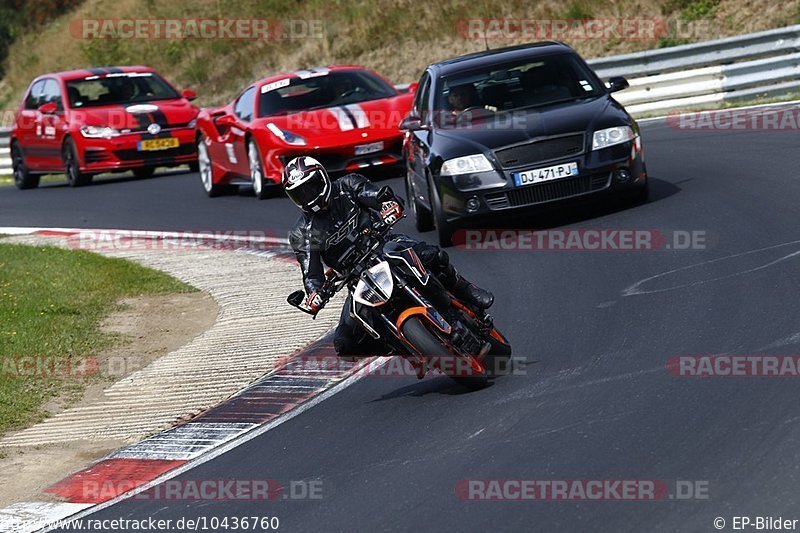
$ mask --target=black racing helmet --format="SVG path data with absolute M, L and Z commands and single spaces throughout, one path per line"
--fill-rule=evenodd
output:
M 331 192 L 331 181 L 327 172 L 320 162 L 310 156 L 301 156 L 291 160 L 284 169 L 282 183 L 287 196 L 301 209 L 308 212 L 317 212 L 327 207 Z

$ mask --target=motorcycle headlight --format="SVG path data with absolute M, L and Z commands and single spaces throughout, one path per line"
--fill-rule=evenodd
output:
M 109 127 L 91 126 L 85 125 L 80 128 L 81 133 L 84 137 L 91 138 L 101 138 L 110 139 L 119 136 L 120 132 L 113 128 Z
M 473 173 L 492 171 L 493 167 L 487 158 L 482 154 L 471 155 L 455 158 L 445 161 L 441 168 L 440 175 L 445 176 L 452 176 Z
M 619 126 L 601 130 L 594 132 L 592 146 L 592 150 L 596 150 L 623 143 L 634 139 L 635 135 L 631 127 L 627 126 Z
M 307 143 L 305 139 L 301 136 L 286 130 L 281 129 L 273 123 L 268 123 L 266 127 L 277 137 L 282 140 L 288 144 L 296 146 L 305 146 Z
M 393 287 L 393 283 L 391 271 L 388 263 L 384 261 L 372 267 L 365 272 L 359 281 L 353 294 L 354 300 L 366 306 L 375 307 L 379 306 L 387 302 L 392 295 Z

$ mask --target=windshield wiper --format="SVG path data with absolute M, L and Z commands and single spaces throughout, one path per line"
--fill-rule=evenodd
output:
M 590 99 L 601 95 L 586 95 L 584 96 L 572 97 L 556 100 L 525 106 L 515 109 L 518 110 L 522 110 L 553 105 L 563 103 L 576 101 Z

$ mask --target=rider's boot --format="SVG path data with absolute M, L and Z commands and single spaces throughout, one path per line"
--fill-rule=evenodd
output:
M 454 294 L 453 295 L 478 309 L 483 311 L 491 307 L 494 301 L 494 297 L 491 292 L 481 288 L 462 277 L 451 264 L 448 264 L 443 275 L 443 285 Z

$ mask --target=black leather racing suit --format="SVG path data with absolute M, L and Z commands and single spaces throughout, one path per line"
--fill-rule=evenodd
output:
M 342 256 L 349 248 L 346 237 L 351 233 L 377 219 L 381 203 L 378 199 L 379 188 L 362 175 L 348 174 L 332 182 L 331 196 L 326 210 L 313 213 L 304 212 L 289 234 L 289 240 L 301 268 L 306 293 L 310 294 L 321 288 L 325 278 L 323 264 L 336 269 L 340 268 Z M 380 353 L 383 344 L 377 346 L 370 335 L 363 334 L 350 316 L 350 295 L 342 310 L 341 319 L 334 336 L 334 346 L 339 355 L 359 355 Z M 450 264 L 447 254 L 438 247 L 414 240 L 406 236 L 394 234 L 388 238 L 405 241 L 415 250 L 423 264 L 431 272 L 438 275 L 446 286 L 455 284 L 459 276 Z

